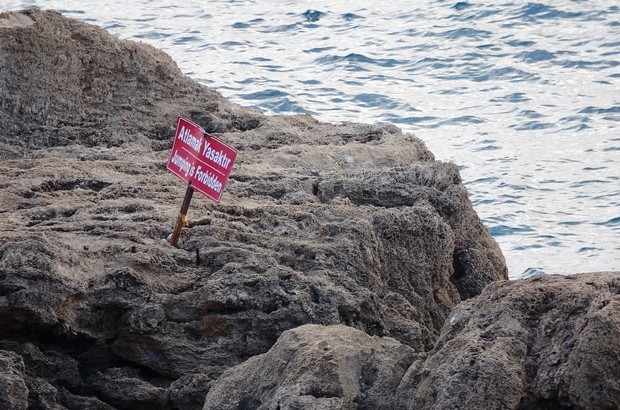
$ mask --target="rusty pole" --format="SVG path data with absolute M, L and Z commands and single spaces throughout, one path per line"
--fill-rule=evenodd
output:
M 191 185 L 191 180 L 190 184 L 187 189 L 185 195 L 180 211 L 179 215 L 178 215 L 175 228 L 169 240 L 172 245 L 176 247 L 181 236 L 183 225 L 187 225 L 189 221 L 186 218 L 192 196 L 194 191 Z

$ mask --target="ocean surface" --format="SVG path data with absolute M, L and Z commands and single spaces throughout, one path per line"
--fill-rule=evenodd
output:
M 473 206 L 505 254 L 511 278 L 605 270 L 620 270 L 620 10 L 618 0 L 471 1 L 393 0 L 326 1 L 230 0 L 1 0 L 0 11 L 32 7 L 58 10 L 67 16 L 100 26 L 120 38 L 146 42 L 170 54 L 185 74 L 217 90 L 232 101 L 270 113 L 309 113 L 324 122 L 392 123 L 424 140 L 437 159 L 458 163 Z

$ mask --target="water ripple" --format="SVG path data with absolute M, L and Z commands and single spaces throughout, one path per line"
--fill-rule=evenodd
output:
M 316 59 L 314 63 L 321 64 L 332 64 L 344 62 L 347 63 L 364 63 L 386 67 L 392 67 L 399 64 L 403 64 L 406 62 L 393 59 L 375 59 L 367 57 L 361 54 L 351 53 L 343 56 L 335 55 L 329 55 Z

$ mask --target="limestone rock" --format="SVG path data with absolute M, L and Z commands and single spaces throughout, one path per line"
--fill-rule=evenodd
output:
M 52 350 L 43 352 L 37 347 L 31 343 L 27 342 L 22 344 L 6 341 L 0 341 L 0 348 L 8 350 L 19 355 L 23 361 L 26 372 L 29 376 L 43 378 L 48 381 L 55 384 L 60 384 L 72 388 L 76 388 L 82 386 L 82 380 L 78 366 L 78 362 L 69 355 Z
M 0 126 L 5 134 L 0 141 L 8 150 L 0 150 L 3 157 L 37 148 L 63 146 L 76 143 L 88 146 L 115 146 L 140 139 L 169 140 L 172 136 L 177 115 L 183 115 L 200 121 L 207 131 L 214 132 L 257 126 L 260 121 L 249 111 L 232 105 L 218 93 L 180 74 L 178 67 L 167 54 L 145 44 L 115 38 L 101 28 L 66 18 L 54 11 L 25 10 L 26 11 L 0 13 Z
M 115 408 L 103 402 L 97 398 L 92 396 L 85 396 L 77 395 L 73 394 L 64 388 L 60 387 L 59 390 L 61 403 L 69 410 L 116 410 Z
M 168 389 L 171 404 L 174 409 L 181 410 L 190 410 L 201 409 L 204 403 L 207 394 L 213 382 L 209 376 L 204 374 L 190 374 L 181 377 L 171 384 Z
M 347 326 L 372 336 L 391 338 L 420 354 L 433 348 L 445 319 L 459 302 L 476 295 L 488 284 L 508 277 L 502 253 L 473 210 L 456 165 L 437 161 L 421 140 L 391 125 L 325 124 L 309 116 L 268 116 L 231 104 L 218 93 L 185 77 L 167 55 L 145 44 L 116 39 L 103 30 L 50 11 L 28 10 L 0 14 L 0 315 L 0 346 L 23 356 L 32 402 L 42 406 L 73 408 L 201 408 L 201 397 L 223 372 L 269 350 L 286 331 L 304 325 Z M 239 153 L 220 205 L 195 195 L 188 216 L 191 220 L 178 249 L 166 243 L 186 187 L 165 169 L 177 116 L 184 115 L 236 148 Z M 352 390 L 346 396 L 329 398 L 333 403 L 351 398 Z M 128 391 L 114 384 L 120 379 Z
M 0 407 L 7 410 L 24 410 L 28 408 L 28 390 L 25 381 L 25 369 L 23 361 L 20 356 L 10 351 L 0 350 Z
M 220 410 L 246 408 L 261 409 L 366 409 L 393 408 L 395 401 L 394 392 L 403 375 L 412 362 L 418 358 L 413 350 L 390 338 L 371 337 L 357 330 L 340 325 L 326 327 L 314 325 L 305 325 L 285 332 L 269 352 L 251 358 L 242 364 L 227 371 L 212 387 L 206 399 L 204 410 Z
M 88 387 L 99 392 L 103 399 L 112 404 L 122 408 L 141 410 L 151 409 L 156 410 L 164 410 L 168 408 L 168 395 L 166 389 L 154 385 L 142 380 L 139 371 L 134 368 L 110 368 L 102 372 L 96 372 L 87 382 Z
M 605 272 L 559 277 L 542 276 L 531 279 L 491 284 L 479 296 L 462 303 L 454 310 L 444 327 L 437 345 L 423 365 L 409 371 L 403 382 L 409 387 L 398 389 L 403 398 L 412 393 L 405 401 L 410 409 L 500 408 L 529 410 L 545 408 L 606 409 L 620 408 L 620 272 Z

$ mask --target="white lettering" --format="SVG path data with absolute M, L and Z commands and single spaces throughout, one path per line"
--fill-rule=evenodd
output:
M 223 168 L 227 169 L 231 161 L 227 156 L 224 151 L 216 151 L 212 149 L 209 142 L 206 142 L 203 149 L 202 156 L 207 159 L 213 162 Z
M 196 179 L 211 189 L 212 189 L 218 193 L 222 191 L 223 186 L 216 175 L 211 173 L 207 170 L 203 171 L 202 172 L 200 164 L 197 168 L 195 173 Z
M 179 133 L 178 139 L 179 139 L 188 145 L 197 152 L 201 152 L 200 151 L 202 140 L 192 135 L 190 129 L 186 129 L 184 125 Z
M 175 149 L 175 152 L 171 162 L 179 168 L 179 170 L 185 172 L 185 176 L 187 177 L 190 170 L 191 165 L 189 161 L 185 158 L 181 157 Z

